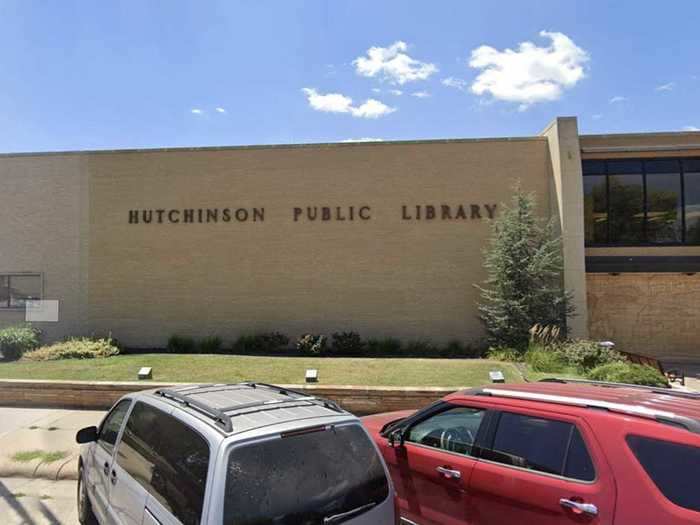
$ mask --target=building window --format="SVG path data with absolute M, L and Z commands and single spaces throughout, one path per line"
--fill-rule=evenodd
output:
M 676 244 L 700 244 L 700 159 L 645 159 L 631 160 L 583 161 L 585 241 L 587 245 L 653 245 Z
M 0 274 L 0 309 L 24 309 L 28 300 L 41 300 L 42 281 L 41 274 L 19 273 L 13 274 Z

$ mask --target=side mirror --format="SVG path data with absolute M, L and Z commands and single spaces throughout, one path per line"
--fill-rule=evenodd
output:
M 404 438 L 403 429 L 399 428 L 393 430 L 389 433 L 387 437 L 388 441 L 388 446 L 392 448 L 396 448 L 404 446 Z
M 86 427 L 78 431 L 76 435 L 76 443 L 81 444 L 89 443 L 97 441 L 98 435 L 98 430 L 96 426 L 89 426 L 91 427 Z

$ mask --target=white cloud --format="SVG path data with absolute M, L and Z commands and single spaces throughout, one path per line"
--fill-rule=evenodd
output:
M 346 143 L 377 142 L 381 142 L 385 139 L 380 138 L 366 137 L 363 137 L 359 138 L 355 138 L 345 139 L 341 142 Z
M 382 89 L 374 87 L 376 88 L 372 88 L 372 91 L 375 93 L 381 93 L 381 90 Z
M 687 126 L 683 126 L 682 129 L 683 131 L 692 132 L 700 131 L 700 128 L 695 126 L 689 125 Z
M 192 114 L 201 115 L 203 114 L 203 110 L 202 110 L 198 108 L 194 108 L 190 110 Z
M 223 114 L 227 113 L 226 109 L 222 107 L 216 107 L 215 109 L 217 113 Z
M 337 93 L 320 94 L 316 89 L 310 88 L 303 88 L 302 91 L 307 97 L 310 106 L 317 111 L 336 113 L 348 113 L 355 117 L 362 118 L 377 118 L 394 112 L 396 108 L 391 107 L 375 99 L 368 99 L 359 106 L 353 106 L 353 99 L 347 96 Z
M 490 95 L 495 99 L 520 103 L 519 109 L 524 110 L 534 103 L 556 100 L 562 96 L 564 89 L 572 88 L 585 76 L 584 65 L 589 59 L 588 53 L 579 47 L 567 36 L 561 33 L 542 31 L 538 35 L 551 39 L 551 44 L 545 47 L 539 47 L 531 42 L 521 42 L 516 50 L 508 49 L 500 51 L 490 46 L 483 45 L 473 50 L 468 64 L 473 68 L 482 70 L 470 87 L 472 92 L 478 95 Z
M 613 104 L 623 102 L 628 100 L 627 97 L 621 96 L 613 96 L 609 101 L 610 104 Z
M 441 82 L 444 86 L 464 91 L 468 87 L 468 82 L 465 80 L 453 77 L 448 77 L 441 80 Z
M 425 91 L 419 91 L 411 93 L 411 96 L 418 98 L 428 98 L 431 96 L 429 92 Z
M 393 89 L 389 90 L 390 93 L 396 96 L 401 96 L 403 93 L 403 91 L 398 89 Z
M 401 85 L 411 81 L 425 80 L 439 70 L 434 64 L 416 60 L 405 53 L 409 47 L 404 41 L 398 41 L 386 48 L 374 46 L 367 50 L 367 55 L 359 57 L 352 62 L 358 75 L 369 77 L 374 77 L 378 76 L 393 83 Z
M 669 82 L 664 84 L 663 84 L 656 87 L 655 90 L 660 92 L 667 91 L 672 91 L 675 87 L 675 82 Z
M 593 120 L 599 120 L 603 118 L 603 115 L 601 114 L 593 114 L 592 117 Z

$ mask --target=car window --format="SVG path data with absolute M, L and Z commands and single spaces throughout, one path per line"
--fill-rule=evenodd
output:
M 209 447 L 207 441 L 181 421 L 155 408 L 138 401 L 132 411 L 127 422 L 122 439 L 117 450 L 117 463 L 177 518 L 185 525 L 199 524 L 201 516 L 209 461 Z
M 294 431 L 277 438 L 269 439 L 234 448 L 228 457 L 224 507 L 224 525 L 312 525 L 328 523 L 340 523 L 369 511 L 389 498 L 389 485 L 382 461 L 373 443 L 359 424 L 319 427 L 305 431 Z
M 410 427 L 406 436 L 406 441 L 456 453 L 470 455 L 486 410 L 459 406 L 451 408 L 430 417 Z
M 102 423 L 98 437 L 98 443 L 111 454 L 115 444 L 125 416 L 127 412 L 131 402 L 130 400 L 122 400 L 115 406 Z
M 581 435 L 576 426 L 568 422 L 504 412 L 499 416 L 492 444 L 480 450 L 480 457 L 492 461 L 545 473 L 559 475 L 584 481 L 592 481 L 596 478 L 593 464 Z
M 627 436 L 627 442 L 630 448 L 648 475 L 664 496 L 676 505 L 695 511 L 700 511 L 700 493 L 696 485 L 697 474 L 700 470 L 700 448 L 672 442 L 638 436 Z

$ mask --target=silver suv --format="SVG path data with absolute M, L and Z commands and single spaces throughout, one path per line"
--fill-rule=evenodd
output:
M 258 383 L 187 386 L 169 389 L 151 390 L 127 395 L 117 402 L 98 427 L 89 427 L 79 431 L 75 439 L 83 445 L 79 460 L 78 504 L 80 522 L 84 525 L 96 521 L 104 525 L 168 525 L 172 524 L 275 525 L 396 525 L 394 491 L 383 459 L 358 419 L 332 402 L 280 387 Z

